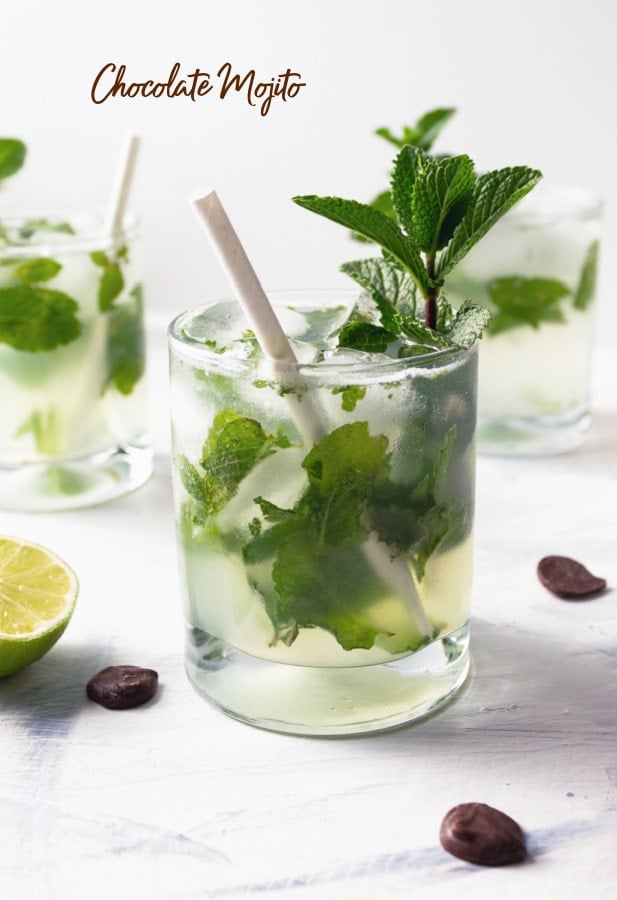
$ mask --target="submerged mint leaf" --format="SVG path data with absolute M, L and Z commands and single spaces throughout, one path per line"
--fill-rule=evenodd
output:
M 19 229 L 19 235 L 21 238 L 28 239 L 37 231 L 48 231 L 73 235 L 77 232 L 69 222 L 63 221 L 55 222 L 45 218 L 38 218 L 34 219 L 27 219 Z
M 90 255 L 92 262 L 97 266 L 103 269 L 98 290 L 98 304 L 100 312 L 105 312 L 113 308 L 114 302 L 121 293 L 124 287 L 124 277 L 118 259 L 126 255 L 126 247 L 117 252 L 117 258 L 110 257 L 103 251 L 93 251 Z
M 594 298 L 596 285 L 599 248 L 599 241 L 595 240 L 589 247 L 581 272 L 580 280 L 574 295 L 574 308 L 584 310 L 589 307 Z
M 52 279 L 62 270 L 62 265 L 53 259 L 46 257 L 40 257 L 24 262 L 15 269 L 15 275 L 23 282 L 28 284 L 47 281 Z
M 104 390 L 113 387 L 125 396 L 129 395 L 145 372 L 145 337 L 143 323 L 141 285 L 137 284 L 132 290 L 130 302 L 124 303 L 120 306 L 111 308 L 107 323 L 107 342 L 106 346 L 107 378 Z
M 342 408 L 344 411 L 351 412 L 355 410 L 357 403 L 365 397 L 366 393 L 366 388 L 358 385 L 349 385 L 344 387 L 336 387 L 332 389 L 332 394 L 341 394 L 342 398 Z
M 447 244 L 466 212 L 476 181 L 473 162 L 467 155 L 420 162 L 413 185 L 412 202 L 412 225 L 414 234 L 420 249 L 432 255 Z
M 80 336 L 82 327 L 76 315 L 78 304 L 65 293 L 23 284 L 0 289 L 0 343 L 6 343 L 18 350 L 33 352 L 49 351 L 60 345 L 68 344 Z
M 423 579 L 429 559 L 448 537 L 456 534 L 462 529 L 464 522 L 464 509 L 461 503 L 436 503 L 417 521 L 421 534 L 414 547 L 413 564 L 419 582 Z
M 199 466 L 195 465 L 180 457 L 179 466 L 182 481 L 187 492 L 201 504 L 202 513 L 206 516 L 215 515 L 235 495 L 242 481 L 256 465 L 273 451 L 273 446 L 286 447 L 289 443 L 284 435 L 271 435 L 266 433 L 260 423 L 253 419 L 240 415 L 229 409 L 224 409 L 216 415 L 203 447 Z
M 526 279 L 518 276 L 496 278 L 487 285 L 487 291 L 496 310 L 491 319 L 490 331 L 493 335 L 512 328 L 527 325 L 537 329 L 542 322 L 562 323 L 566 321 L 563 312 L 557 304 L 570 293 L 568 287 L 560 281 L 541 278 Z
M 418 250 L 411 239 L 403 233 L 397 224 L 382 213 L 365 204 L 336 197 L 320 197 L 310 195 L 293 197 L 293 200 L 300 206 L 325 217 L 352 230 L 377 243 L 401 264 L 403 268 L 409 270 L 419 286 L 428 287 L 428 276 Z
M 33 411 L 19 426 L 14 435 L 16 439 L 28 434 L 32 434 L 37 452 L 44 455 L 53 455 L 59 452 L 61 444 L 61 431 L 57 409 L 49 408 L 50 409 Z
M 516 166 L 484 173 L 478 176 L 463 219 L 456 228 L 450 242 L 437 260 L 436 275 L 442 280 L 506 212 L 538 183 L 542 176 L 539 171 L 523 166 Z
M 14 174 L 20 170 L 24 164 L 27 150 L 26 146 L 20 139 L 0 138 L 0 180 L 8 177 Z

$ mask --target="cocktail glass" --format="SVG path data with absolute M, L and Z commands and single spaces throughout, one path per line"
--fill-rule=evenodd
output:
M 96 504 L 124 494 L 142 484 L 152 471 L 152 454 L 147 435 L 144 336 L 138 225 L 127 215 L 123 231 L 112 239 L 104 234 L 102 217 L 94 214 L 65 215 L 33 213 L 1 216 L 0 241 L 0 506 L 6 509 L 39 511 L 67 509 Z
M 583 443 L 590 424 L 590 371 L 592 347 L 596 273 L 601 221 L 601 203 L 586 192 L 540 184 L 497 224 L 457 267 L 445 286 L 450 300 L 468 298 L 491 309 L 494 318 L 481 342 L 478 397 L 478 452 L 499 455 L 543 455 L 571 450 Z
M 346 319 L 357 296 L 354 292 L 290 292 L 269 296 L 299 361 L 272 368 L 264 358 L 238 303 L 226 300 L 181 314 L 169 327 L 174 488 L 180 568 L 187 630 L 186 667 L 195 689 L 228 714 L 255 725 L 286 732 L 319 735 L 353 734 L 391 728 L 424 716 L 446 702 L 461 686 L 467 674 L 475 463 L 476 349 L 440 351 L 394 359 L 381 355 L 335 350 L 332 337 Z M 308 439 L 299 423 L 298 408 L 314 410 L 322 430 Z

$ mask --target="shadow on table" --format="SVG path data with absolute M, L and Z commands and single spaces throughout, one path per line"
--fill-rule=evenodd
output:
M 16 714 L 30 733 L 35 737 L 54 736 L 67 733 L 70 729 L 73 718 L 86 699 L 85 688 L 87 681 L 108 663 L 109 652 L 107 648 L 93 645 L 67 646 L 57 645 L 49 655 L 21 671 L 0 681 L 0 710 Z
M 617 740 L 617 694 L 615 687 L 617 672 L 617 647 L 602 650 L 560 641 L 496 625 L 484 620 L 475 620 L 472 625 L 472 674 L 460 695 L 450 705 L 423 722 L 377 737 L 375 746 L 387 743 L 404 744 L 408 752 L 434 750 L 442 742 L 447 742 L 450 755 L 459 742 L 466 758 L 475 752 L 479 760 L 484 755 L 493 757 L 502 753 L 547 753 L 554 766 L 554 750 L 582 752 L 593 762 L 594 757 L 613 753 Z

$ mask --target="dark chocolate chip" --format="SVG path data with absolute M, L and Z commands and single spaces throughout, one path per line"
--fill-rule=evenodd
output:
M 597 594 L 606 588 L 606 580 L 593 575 L 580 563 L 568 557 L 554 555 L 545 557 L 538 562 L 537 573 L 540 581 L 547 589 L 560 598 L 569 599 L 585 598 Z
M 471 863 L 488 866 L 502 866 L 522 861 L 526 856 L 526 850 L 524 834 L 516 822 L 504 813 L 485 804 L 472 802 L 460 804 L 451 809 L 443 819 L 440 830 L 440 841 L 444 849 L 458 858 Z
M 146 703 L 154 697 L 158 684 L 158 674 L 155 670 L 129 665 L 120 665 L 107 667 L 91 678 L 86 687 L 87 696 L 92 700 L 109 709 L 126 709 L 136 707 Z

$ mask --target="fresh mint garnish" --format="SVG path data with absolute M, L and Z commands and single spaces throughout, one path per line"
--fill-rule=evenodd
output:
M 568 287 L 560 281 L 541 278 L 528 279 L 516 276 L 496 278 L 487 284 L 487 290 L 491 301 L 496 309 L 491 318 L 490 333 L 497 334 L 509 329 L 525 325 L 538 329 L 542 322 L 564 323 L 566 319 L 559 305 L 560 301 L 570 293 Z
M 395 136 L 389 128 L 383 126 L 377 129 L 374 133 L 400 149 L 406 145 L 413 145 L 425 151 L 429 151 L 446 123 L 451 119 L 456 112 L 456 108 L 436 108 L 424 114 L 411 126 L 404 126 L 400 137 Z
M 574 307 L 580 310 L 584 310 L 588 308 L 594 298 L 597 274 L 597 269 L 599 249 L 599 241 L 596 240 L 590 245 L 582 268 L 580 280 L 574 295 Z
M 357 403 L 365 397 L 366 393 L 366 388 L 358 385 L 350 385 L 342 387 L 336 387 L 331 390 L 334 395 L 340 394 L 342 399 L 341 407 L 344 411 L 351 412 L 355 410 Z
M 293 198 L 297 204 L 344 226 L 381 246 L 385 258 L 410 276 L 424 303 L 423 326 L 437 334 L 439 318 L 439 300 L 445 276 L 510 208 L 536 185 L 542 176 L 538 171 L 525 167 L 514 167 L 476 175 L 472 161 L 466 156 L 432 158 L 416 147 L 404 146 L 396 158 L 392 178 L 392 196 L 396 221 L 369 205 L 334 197 L 301 196 Z M 391 332 L 393 323 L 402 324 L 396 313 L 396 304 L 387 295 L 384 300 L 394 307 L 384 328 Z M 444 335 L 444 339 L 449 346 L 457 346 L 456 341 Z M 401 328 L 400 332 L 415 341 L 413 334 Z M 470 334 L 469 330 L 458 330 L 457 334 Z
M 0 180 L 13 175 L 21 169 L 24 163 L 26 155 L 26 147 L 24 143 L 18 139 L 0 138 Z

